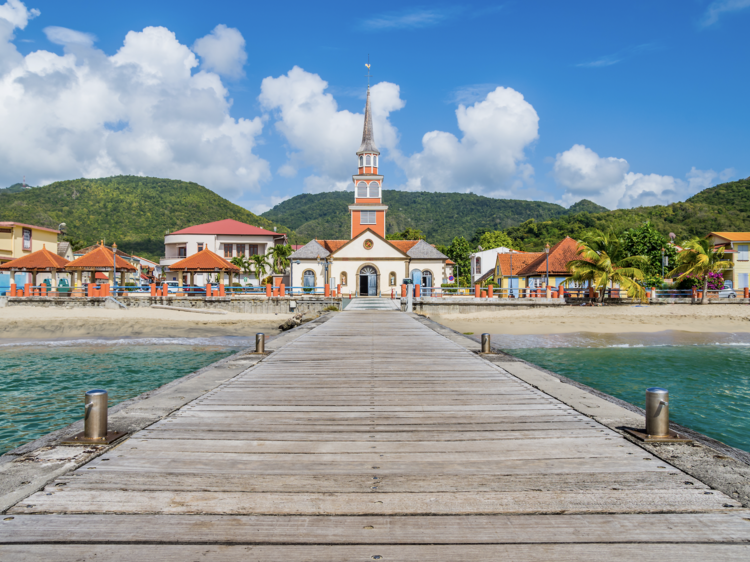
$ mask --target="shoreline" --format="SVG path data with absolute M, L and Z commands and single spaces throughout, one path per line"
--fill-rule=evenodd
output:
M 291 317 L 293 313 L 272 313 L 260 314 L 231 312 L 220 315 L 196 314 L 188 312 L 146 308 L 134 308 L 126 310 L 114 310 L 99 308 L 62 309 L 41 307 L 7 307 L 0 310 L 0 344 L 12 340 L 26 341 L 35 340 L 55 341 L 60 340 L 113 338 L 179 338 L 252 337 L 260 330 L 270 337 L 282 331 L 277 327 Z
M 681 304 L 651 306 L 645 305 L 597 307 L 566 306 L 545 308 L 507 309 L 489 312 L 476 312 L 422 315 L 459 332 L 489 333 L 509 335 L 545 335 L 581 333 L 585 332 L 603 334 L 632 333 L 650 333 L 671 330 L 698 333 L 714 332 L 719 333 L 750 333 L 750 305 L 736 304 L 717 307 Z

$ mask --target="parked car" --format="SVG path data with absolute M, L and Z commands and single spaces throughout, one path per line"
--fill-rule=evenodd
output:
M 733 287 L 733 282 L 730 280 L 724 280 L 724 288 L 718 291 L 718 296 L 721 298 L 737 298 L 736 292 Z

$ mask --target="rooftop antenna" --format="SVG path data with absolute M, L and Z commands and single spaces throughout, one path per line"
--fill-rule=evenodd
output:
M 368 53 L 368 63 L 364 66 L 366 66 L 368 70 L 368 74 L 366 76 L 368 79 L 368 90 L 370 86 L 370 79 L 372 76 L 370 73 L 371 66 L 370 61 L 370 57 Z

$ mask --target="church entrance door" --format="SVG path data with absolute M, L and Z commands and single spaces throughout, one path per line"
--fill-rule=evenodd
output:
M 377 274 L 375 269 L 370 266 L 365 266 L 360 270 L 359 279 L 359 292 L 360 296 L 377 296 Z

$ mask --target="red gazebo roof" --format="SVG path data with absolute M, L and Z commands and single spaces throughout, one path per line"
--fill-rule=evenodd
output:
M 100 244 L 92 251 L 68 263 L 65 269 L 96 270 L 109 270 L 113 269 L 113 259 L 114 255 L 111 250 Z M 132 264 L 118 256 L 116 258 L 116 266 L 118 270 L 122 270 L 135 271 L 136 269 Z
M 14 270 L 49 271 L 53 269 L 63 269 L 70 263 L 67 259 L 47 250 L 46 246 L 40 250 L 13 260 L 1 265 L 0 269 L 5 270 Z
M 233 264 L 206 248 L 200 252 L 179 261 L 167 267 L 171 271 L 180 270 L 198 272 L 208 272 L 217 270 L 227 271 L 240 272 L 240 268 Z

